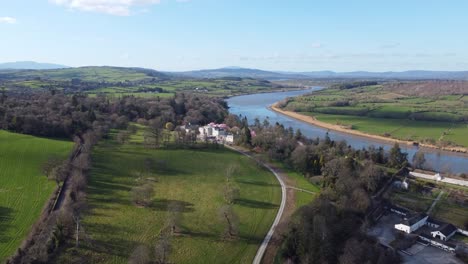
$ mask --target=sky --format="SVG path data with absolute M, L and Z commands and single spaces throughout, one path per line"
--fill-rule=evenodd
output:
M 322 0 L 96 0 L 0 0 L 0 62 L 21 61 L 27 60 L 55 63 L 73 66 L 104 65 L 142 67 L 168 71 L 179 71 L 236 66 L 281 71 L 319 71 L 323 70 L 344 71 L 463 70 L 468 70 L 468 1 L 464 0 Z

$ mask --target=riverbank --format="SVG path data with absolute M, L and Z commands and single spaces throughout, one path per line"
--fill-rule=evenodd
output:
M 390 138 L 378 135 L 372 134 L 368 134 L 360 131 L 354 130 L 344 127 L 340 125 L 336 125 L 317 120 L 316 118 L 294 112 L 281 109 L 277 106 L 278 102 L 270 106 L 271 110 L 276 112 L 287 116 L 316 126 L 335 131 L 362 137 L 369 138 L 375 140 L 392 143 L 397 143 L 401 145 L 407 145 L 414 146 L 416 142 Z M 439 147 L 434 145 L 423 143 L 417 143 L 420 147 L 441 150 L 460 153 L 466 154 L 468 153 L 468 149 L 463 147 Z

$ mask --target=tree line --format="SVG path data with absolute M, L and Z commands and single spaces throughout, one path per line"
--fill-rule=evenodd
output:
M 370 147 L 366 149 L 353 149 L 344 141 L 333 141 L 327 134 L 324 139 L 309 139 L 303 136 L 300 130 L 295 131 L 278 123 L 272 124 L 267 119 L 262 122 L 256 119 L 250 129 L 254 130 L 256 135 L 250 142 L 242 141 L 245 145 L 262 152 L 267 153 L 270 158 L 281 162 L 301 173 L 312 182 L 320 185 L 322 189 L 320 194 L 313 202 L 299 210 L 293 219 L 280 252 L 283 260 L 297 263 L 399 263 L 400 259 L 395 251 L 382 247 L 376 239 L 365 234 L 364 230 L 366 225 L 370 220 L 367 215 L 373 207 L 372 195 L 385 185 L 390 176 L 385 167 L 399 169 L 408 165 L 406 154 L 402 152 L 397 144 L 387 153 L 381 148 Z
M 75 147 L 70 156 L 65 162 L 52 157 L 43 165 L 42 170 L 47 177 L 56 181 L 57 187 L 56 196 L 51 198 L 39 220 L 32 228 L 30 233 L 16 253 L 9 259 L 7 263 L 48 263 L 56 258 L 56 254 L 73 238 L 76 248 L 83 236 L 86 236 L 81 225 L 81 218 L 87 207 L 86 198 L 86 189 L 91 161 L 92 148 L 101 138 L 106 137 L 110 129 L 115 128 L 123 129 L 128 128 L 131 121 L 151 125 L 153 129 L 161 129 L 169 124 L 181 124 L 185 123 L 204 124 L 214 121 L 221 122 L 227 115 L 227 104 L 220 99 L 189 94 L 177 94 L 174 98 L 160 99 L 162 98 L 146 99 L 129 96 L 118 98 L 107 98 L 103 96 L 92 97 L 76 94 L 70 95 L 60 92 L 41 92 L 32 93 L 16 92 L 2 93 L 2 100 L 0 104 L 0 128 L 15 132 L 47 137 L 68 138 L 75 140 Z M 147 187 L 142 186 L 135 190 L 134 202 L 144 204 L 146 197 L 137 195 L 144 194 Z M 162 238 L 159 244 L 160 251 L 164 252 L 168 251 L 168 242 Z M 77 263 L 81 262 L 81 256 L 77 255 L 73 261 Z M 176 224 L 172 224 L 172 231 L 176 230 Z M 148 166 L 152 166 L 148 161 Z
M 90 97 L 78 94 L 69 95 L 61 92 L 50 93 L 46 92 L 37 92 L 35 93 L 8 93 L 0 103 L 0 128 L 14 132 L 46 137 L 63 138 L 71 138 L 75 135 L 81 134 L 98 126 L 106 126 L 114 128 L 125 128 L 129 122 L 136 122 L 140 120 L 157 123 L 162 126 L 168 122 L 175 124 L 189 123 L 196 124 L 204 124 L 215 121 L 222 121 L 227 114 L 227 104 L 219 98 L 212 98 L 191 94 L 176 94 L 174 98 L 164 98 L 148 99 L 129 96 L 111 99 L 104 96 Z

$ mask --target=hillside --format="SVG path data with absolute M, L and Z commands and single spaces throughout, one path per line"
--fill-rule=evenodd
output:
M 277 72 L 267 71 L 257 69 L 239 68 L 235 67 L 233 68 L 228 68 L 212 69 L 191 71 L 181 72 L 173 72 L 172 74 L 176 75 L 189 77 L 196 78 L 216 78 L 231 77 L 252 78 L 272 80 L 287 79 L 302 79 L 307 78 L 307 76 L 298 74 L 290 73 L 286 74 Z
M 81 259 L 80 263 L 127 263 L 137 249 L 143 247 L 158 255 L 157 246 L 162 236 L 167 230 L 169 225 L 178 226 L 168 242 L 172 249 L 164 263 L 251 263 L 258 248 L 275 217 L 281 198 L 281 191 L 275 177 L 268 171 L 263 169 L 250 159 L 237 153 L 223 149 L 184 150 L 180 149 L 147 149 L 142 143 L 141 133 L 133 134 L 129 143 L 120 144 L 113 140 L 107 140 L 100 143 L 93 152 L 93 165 L 89 179 L 88 200 L 91 210 L 84 215 L 83 226 L 90 239 L 83 241 L 83 246 L 76 249 Z M 239 238 L 234 239 L 224 238 L 226 225 L 224 218 L 220 217 L 220 210 L 225 204 L 226 172 L 229 166 L 236 169 L 231 182 L 239 191 L 239 197 L 231 206 L 237 218 Z M 150 196 L 151 203 L 146 206 L 135 205 L 133 191 L 143 184 L 154 190 Z M 65 251 L 57 263 L 71 263 L 74 251 Z
M 438 79 L 445 80 L 468 80 L 468 71 L 432 71 L 410 70 L 412 71 L 392 72 L 370 72 L 366 71 L 346 72 L 321 71 L 313 72 L 304 72 L 298 73 L 306 76 L 309 78 L 319 78 L 332 79 L 336 78 L 351 79 L 379 79 L 384 80 L 388 79 L 405 80 L 433 80 Z
M 0 70 L 0 87 L 12 92 L 20 91 L 59 90 L 69 93 L 85 93 L 91 95 L 102 94 L 116 96 L 123 96 L 130 95 L 144 97 L 162 97 L 173 96 L 175 92 L 200 93 L 219 96 L 228 96 L 251 93 L 280 90 L 295 87 L 276 84 L 263 80 L 249 78 L 229 77 L 206 79 L 172 76 L 151 69 L 112 67 L 82 67 L 80 68 L 73 68 L 49 70 Z
M 79 79 L 82 81 L 107 82 L 120 82 L 129 81 L 146 80 L 155 78 L 160 79 L 168 79 L 169 77 L 165 74 L 154 70 L 141 68 L 129 68 L 104 66 L 100 67 L 92 66 L 90 67 L 69 68 L 63 69 L 39 70 L 27 70 L 5 71 L 0 71 L 0 80 L 24 80 L 41 79 L 59 81 L 70 81 L 73 79 Z
M 310 115 L 320 121 L 334 125 L 338 125 L 343 129 L 354 130 L 384 137 L 410 141 L 416 141 L 443 147 L 454 146 L 468 147 L 468 142 L 465 136 L 468 132 L 467 124 L 468 120 L 468 82 L 442 81 L 431 81 L 429 82 L 390 83 L 380 85 L 368 85 L 362 86 L 358 84 L 335 85 L 328 89 L 318 91 L 308 95 L 290 99 L 279 105 L 285 110 L 296 112 L 306 115 Z
M 397 72 L 370 72 L 366 71 L 346 72 L 322 71 L 300 72 L 276 71 L 267 71 L 256 69 L 233 67 L 226 68 L 213 69 L 168 73 L 179 76 L 185 76 L 195 78 L 211 78 L 232 77 L 257 78 L 271 80 L 295 80 L 318 79 L 366 79 L 389 80 L 468 80 L 468 71 L 421 71 L 417 70 Z
M 17 62 L 12 62 L 0 63 L 0 69 L 31 69 L 38 70 L 53 69 L 70 68 L 67 66 L 58 64 L 46 63 L 42 63 L 31 61 L 19 61 Z
M 32 226 L 37 220 L 48 198 L 51 196 L 56 185 L 53 180 L 48 180 L 46 176 L 42 173 L 41 168 L 45 161 L 52 156 L 65 159 L 72 148 L 73 142 L 47 139 L 12 133 L 0 130 L 0 263 L 13 254 L 27 235 Z

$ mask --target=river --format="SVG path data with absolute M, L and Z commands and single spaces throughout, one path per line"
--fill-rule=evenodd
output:
M 321 87 L 315 87 L 307 90 L 280 92 L 255 94 L 232 97 L 227 100 L 231 113 L 247 117 L 249 122 L 253 122 L 255 118 L 259 118 L 262 122 L 266 117 L 273 124 L 277 122 L 282 124 L 286 127 L 291 127 L 295 130 L 300 129 L 304 135 L 311 138 L 324 137 L 328 129 L 326 129 L 309 124 L 283 115 L 272 111 L 268 107 L 274 103 L 289 97 L 299 96 L 314 91 L 322 89 Z M 461 154 L 424 148 L 422 149 L 425 154 L 426 164 L 437 171 L 457 173 L 468 173 L 468 156 Z M 346 140 L 348 144 L 355 148 L 361 148 L 373 145 L 377 147 L 381 146 L 388 151 L 394 144 L 372 139 L 333 131 L 329 131 L 330 138 L 334 140 Z M 413 155 L 417 152 L 419 148 L 414 146 L 405 145 L 400 146 L 402 150 L 408 154 L 408 160 L 411 160 Z

